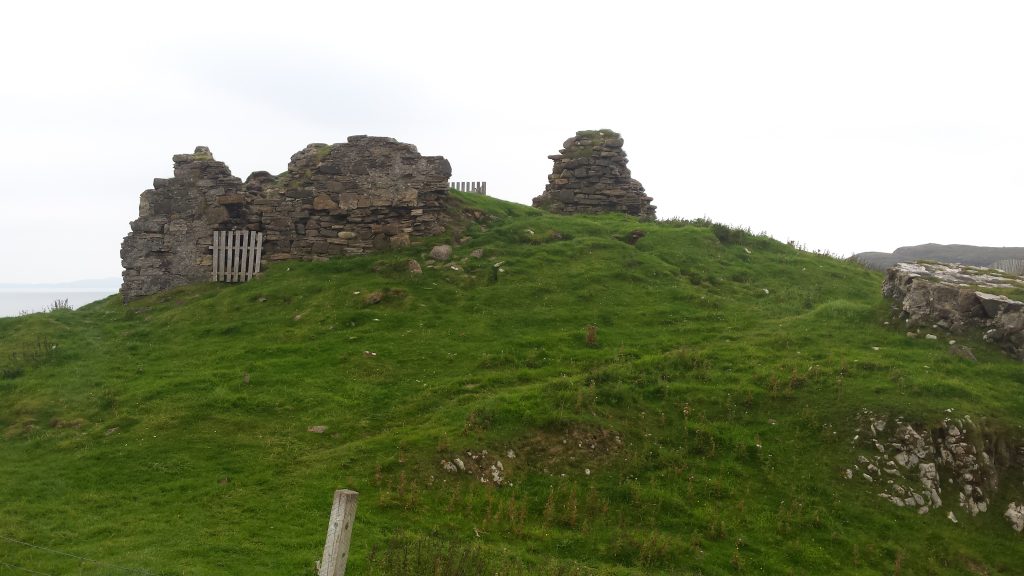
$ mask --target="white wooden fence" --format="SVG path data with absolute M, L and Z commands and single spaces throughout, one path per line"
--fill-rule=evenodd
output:
M 212 274 L 213 280 L 233 283 L 247 281 L 260 271 L 262 252 L 263 233 L 244 230 L 234 231 L 213 231 L 213 255 Z
M 1024 276 L 1024 259 L 1006 259 L 1000 260 L 992 264 L 992 268 L 994 268 L 1013 274 Z
M 486 195 L 486 182 L 472 181 L 461 181 L 457 182 L 450 182 L 450 187 L 458 191 L 463 192 L 478 193 L 476 194 Z

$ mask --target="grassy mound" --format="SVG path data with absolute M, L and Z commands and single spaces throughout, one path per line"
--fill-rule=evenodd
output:
M 1024 422 L 1024 377 L 1022 367 L 976 341 L 977 364 L 953 357 L 942 342 L 906 338 L 879 294 L 880 273 L 708 222 L 640 223 L 623 216 L 561 217 L 479 196 L 456 194 L 468 216 L 451 262 L 427 265 L 430 242 L 399 251 L 320 263 L 279 263 L 247 285 L 194 285 L 123 305 L 114 297 L 83 308 L 0 320 L 0 563 L 48 573 L 109 574 L 113 565 L 153 574 L 311 574 L 322 549 L 333 489 L 345 487 L 361 492 L 349 574 L 876 574 L 1011 573 L 1019 567 L 1019 537 L 1000 516 L 1008 501 L 1023 498 L 1019 472 L 1007 472 L 990 513 L 950 523 L 939 510 L 924 516 L 881 500 L 871 485 L 842 477 L 857 453 L 851 445 L 861 409 L 932 425 L 953 409 L 1013 436 Z M 57 549 L 83 558 L 63 556 L 11 540 Z M 410 258 L 423 264 L 423 274 L 409 273 Z

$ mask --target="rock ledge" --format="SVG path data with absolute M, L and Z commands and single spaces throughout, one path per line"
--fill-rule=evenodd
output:
M 883 295 L 893 299 L 895 307 L 910 327 L 933 325 L 954 333 L 960 333 L 970 328 L 983 329 L 985 340 L 996 344 L 1014 358 L 1024 360 L 1024 303 L 989 291 L 1024 290 L 1024 279 L 1015 275 L 970 266 L 933 263 L 901 263 L 889 269 L 882 287 Z

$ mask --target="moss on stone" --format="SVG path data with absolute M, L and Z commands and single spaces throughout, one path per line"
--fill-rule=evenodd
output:
M 609 129 L 602 129 L 598 130 L 585 130 L 576 132 L 575 140 L 589 140 L 589 143 L 567 147 L 562 155 L 573 158 L 593 157 L 597 148 L 603 147 L 606 141 L 612 140 L 621 139 L 621 135 L 614 131 Z
M 618 133 L 609 129 L 601 129 L 599 130 L 586 130 L 577 132 L 577 138 L 599 138 L 603 139 L 608 138 L 618 138 L 622 136 Z
M 317 145 L 316 152 L 316 157 L 318 161 L 322 162 L 331 152 L 334 148 L 334 145 L 322 144 L 324 145 Z

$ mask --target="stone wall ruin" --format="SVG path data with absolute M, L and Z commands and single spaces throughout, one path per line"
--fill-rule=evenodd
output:
M 409 245 L 411 237 L 436 235 L 444 231 L 450 163 L 441 156 L 421 156 L 415 146 L 384 137 L 353 136 L 341 144 L 311 144 L 292 156 L 286 172 L 276 176 L 263 172 L 253 172 L 244 182 L 233 175 L 224 163 L 216 160 L 207 147 L 197 147 L 194 153 L 174 155 L 174 178 L 155 178 L 153 188 L 142 193 L 138 218 L 131 223 L 131 230 L 122 243 L 121 254 L 123 269 L 122 296 L 125 302 L 177 286 L 210 280 L 212 273 L 212 234 L 222 230 L 252 230 L 264 233 L 263 260 L 318 259 Z
M 562 214 L 592 214 L 610 212 L 622 212 L 645 219 L 654 220 L 656 207 L 651 205 L 652 198 L 646 195 L 640 182 L 632 178 L 627 166 L 628 160 L 623 149 L 624 139 L 617 133 L 607 129 L 576 132 L 575 136 L 565 141 L 559 154 L 549 156 L 554 164 L 543 194 L 533 199 L 533 206 Z

